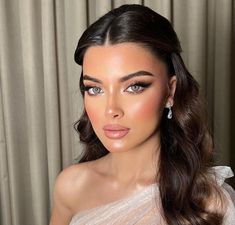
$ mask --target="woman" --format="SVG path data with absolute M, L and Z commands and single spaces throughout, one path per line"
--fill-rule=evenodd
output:
M 105 224 L 131 224 L 208 225 L 235 224 L 235 208 L 228 193 L 223 184 L 223 174 L 227 170 L 230 174 L 229 168 L 211 169 L 212 153 L 213 148 L 212 140 L 205 122 L 204 113 L 200 102 L 197 83 L 187 70 L 180 55 L 181 49 L 177 36 L 168 20 L 146 7 L 139 5 L 124 5 L 109 12 L 89 27 L 83 34 L 79 41 L 75 54 L 75 61 L 82 66 L 82 72 L 80 80 L 80 87 L 84 100 L 85 112 L 75 126 L 85 147 L 84 152 L 79 164 L 65 169 L 58 177 L 56 182 L 54 199 L 54 207 L 50 225 Z

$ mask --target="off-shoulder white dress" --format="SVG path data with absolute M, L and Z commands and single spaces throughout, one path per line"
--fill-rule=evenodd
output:
M 135 224 L 140 225 L 166 225 L 161 214 L 161 205 L 160 200 L 159 189 L 157 184 L 153 184 L 144 188 L 134 193 L 130 196 L 114 202 L 104 205 L 87 210 L 81 212 L 73 216 L 73 217 L 69 225 L 131 225 Z M 224 167 L 220 166 L 218 167 L 212 167 L 214 172 L 212 174 L 223 191 L 228 199 L 228 204 L 227 211 L 224 217 L 223 225 L 235 225 L 235 191 L 228 185 L 224 181 L 225 179 L 234 176 L 230 168 L 231 167 Z

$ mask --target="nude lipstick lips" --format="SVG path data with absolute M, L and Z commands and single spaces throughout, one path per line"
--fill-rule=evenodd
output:
M 111 139 L 119 139 L 123 137 L 128 134 L 128 133 L 130 129 L 116 124 L 111 124 L 109 125 L 105 125 L 103 128 L 105 136 Z

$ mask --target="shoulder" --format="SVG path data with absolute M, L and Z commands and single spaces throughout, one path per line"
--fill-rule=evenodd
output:
M 76 211 L 75 205 L 76 205 L 81 195 L 79 190 L 81 187 L 82 181 L 87 175 L 86 176 L 87 172 L 86 166 L 85 164 L 81 165 L 79 163 L 78 165 L 74 165 L 67 168 L 62 171 L 57 177 L 55 184 L 53 202 L 53 208 L 50 223 L 50 225 L 57 225 L 68 224 L 72 217 Z
M 88 167 L 87 163 L 80 163 L 82 164 L 78 164 L 70 166 L 66 168 L 62 171 L 60 173 L 57 177 L 56 182 L 56 186 L 54 186 L 60 190 L 62 188 L 63 190 L 67 190 L 67 188 L 69 189 L 75 186 L 79 185 L 79 184 L 87 175 L 89 167 Z
M 70 166 L 64 169 L 58 176 L 56 180 L 54 192 L 54 198 L 58 199 L 63 205 L 70 209 L 72 213 L 73 213 L 79 210 L 79 203 L 81 204 L 85 199 L 89 190 L 93 187 L 94 187 L 94 183 L 97 178 L 98 171 L 97 166 L 98 162 L 96 161 L 91 161 Z
M 89 174 L 89 168 L 86 162 L 81 164 L 78 164 L 70 166 L 66 168 L 62 171 L 60 173 L 57 177 L 56 179 L 54 193 L 55 193 L 55 197 L 59 198 L 63 203 L 69 207 L 71 199 L 73 199 L 75 194 L 77 195 L 77 194 L 82 187 Z

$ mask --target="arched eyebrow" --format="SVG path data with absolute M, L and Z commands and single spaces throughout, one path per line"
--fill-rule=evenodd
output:
M 153 74 L 147 71 L 138 71 L 133 73 L 132 73 L 125 76 L 119 79 L 121 80 L 118 81 L 123 82 L 124 82 L 134 77 L 143 76 L 155 76 Z
M 124 82 L 135 77 L 144 76 L 154 76 L 151 72 L 145 71 L 138 71 L 133 73 L 132 73 L 124 76 L 119 79 L 119 82 Z M 101 85 L 102 81 L 98 79 L 88 75 L 83 75 L 83 80 L 88 80 L 98 83 L 100 83 Z
M 87 75 L 83 75 L 83 82 L 84 80 L 88 80 L 98 83 L 102 83 L 102 81 L 91 76 Z

